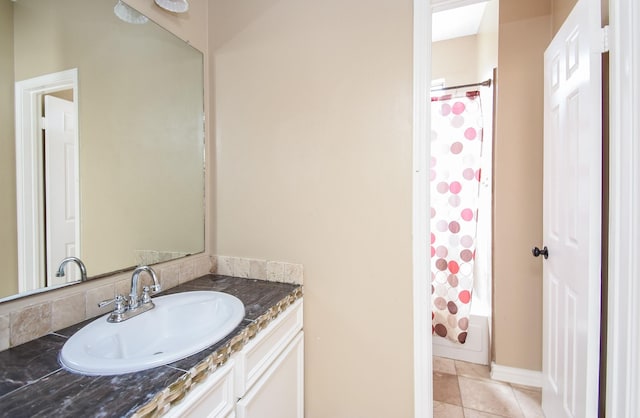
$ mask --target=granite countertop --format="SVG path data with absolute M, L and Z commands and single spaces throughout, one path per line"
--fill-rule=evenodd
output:
M 174 363 L 139 372 L 113 376 L 88 376 L 72 373 L 61 368 L 58 359 L 59 351 L 69 337 L 93 319 L 52 333 L 30 342 L 0 352 L 0 416 L 13 418 L 26 417 L 128 417 L 133 415 L 142 407 L 150 403 L 156 395 L 184 377 L 192 369 L 248 328 L 284 299 L 299 291 L 300 285 L 215 275 L 210 274 L 164 291 L 160 295 L 196 290 L 212 290 L 226 292 L 239 298 L 245 304 L 245 317 L 239 326 L 223 340 L 200 352 Z

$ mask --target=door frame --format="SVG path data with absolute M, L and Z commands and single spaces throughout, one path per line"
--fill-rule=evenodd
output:
M 637 93 L 640 87 L 640 6 L 633 0 L 609 0 L 610 22 L 610 155 L 609 248 L 608 289 L 609 293 L 606 408 L 608 416 L 629 417 L 640 409 L 640 366 L 637 354 L 640 350 L 640 288 L 633 279 L 640 276 L 640 262 L 633 260 L 640 251 L 640 185 L 632 180 L 640 176 L 640 169 L 633 164 L 640 162 L 640 123 L 634 121 L 633 115 L 640 114 L 640 99 L 637 94 L 628 94 L 630 89 Z M 428 297 L 426 243 L 429 227 L 426 215 L 429 202 L 427 179 L 429 116 L 427 93 L 431 71 L 431 0 L 414 0 L 413 33 L 413 232 L 414 372 L 414 409 L 416 417 L 431 417 L 433 408 L 432 389 L 431 336 L 428 318 L 431 303 Z
M 40 263 L 46 253 L 44 246 L 44 228 L 40 220 L 45 216 L 41 197 L 44 186 L 42 167 L 38 163 L 42 158 L 42 151 L 39 142 L 41 135 L 41 97 L 46 94 L 62 90 L 73 89 L 73 100 L 77 125 L 78 105 L 78 70 L 76 68 L 15 82 L 16 172 L 18 258 L 18 280 L 20 293 L 34 291 L 46 285 L 46 269 Z M 79 199 L 76 199 L 76 213 L 79 213 Z M 78 164 L 78 147 L 76 147 L 76 165 Z M 76 141 L 79 136 L 76 126 Z
M 640 177 L 640 169 L 637 165 L 640 161 L 640 125 L 634 116 L 640 113 L 640 61 L 640 6 L 636 0 L 610 0 L 609 50 L 610 76 L 609 113 L 610 127 L 609 188 L 608 307 L 608 315 L 606 395 L 606 415 L 613 417 L 630 417 L 635 415 L 640 407 L 640 400 L 637 395 L 640 391 L 640 362 L 637 357 L 640 350 L 640 286 L 633 281 L 640 276 L 640 263 L 635 259 L 640 250 L 640 184 L 633 180 Z
M 428 215 L 429 201 L 428 164 L 430 155 L 430 102 L 429 95 L 431 83 L 431 0 L 414 0 L 413 17 L 413 202 L 413 269 L 414 375 L 414 417 L 431 417 L 433 409 L 432 358 L 431 309 L 429 263 L 430 252 L 427 244 L 430 231 Z

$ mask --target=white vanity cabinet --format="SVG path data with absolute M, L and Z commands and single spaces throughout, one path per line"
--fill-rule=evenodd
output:
M 303 405 L 304 361 L 302 300 L 298 300 L 245 346 L 235 359 L 235 378 L 236 394 L 239 399 L 236 410 L 236 418 L 302 418 L 304 414 Z
M 304 373 L 303 318 L 302 299 L 299 299 L 272 321 L 239 351 L 233 354 L 228 362 L 217 370 L 203 382 L 194 387 L 181 402 L 169 409 L 165 416 L 169 417 L 220 418 L 304 418 Z
M 236 418 L 302 418 L 304 414 L 303 395 L 303 335 L 300 331 L 266 372 L 246 394 L 238 401 L 236 409 Z

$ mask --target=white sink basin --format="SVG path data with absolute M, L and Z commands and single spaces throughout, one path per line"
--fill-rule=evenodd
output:
M 225 293 L 210 291 L 192 291 L 153 298 L 155 308 L 120 323 L 108 323 L 106 315 L 92 322 L 73 335 L 64 345 L 60 354 L 60 363 L 67 369 L 74 372 L 91 375 L 113 375 L 139 371 L 170 363 L 194 354 L 223 339 L 242 321 L 245 312 L 243 303 L 237 298 Z

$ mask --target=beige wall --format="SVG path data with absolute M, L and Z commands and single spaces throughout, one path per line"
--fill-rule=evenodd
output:
M 207 27 L 208 29 L 208 6 L 209 0 L 189 0 L 189 10 L 184 13 L 171 13 L 157 6 L 153 1 L 145 0 L 128 0 L 125 2 L 133 7 L 167 30 L 206 54 L 208 46 Z
M 478 34 L 436 42 L 432 43 L 432 79 L 445 78 L 447 86 L 478 82 L 492 77 L 493 69 L 497 66 L 498 46 L 498 0 L 492 0 L 488 2 L 479 27 Z
M 7 1 L 0 1 L 0 58 L 0 89 L 0 190 L 2 194 L 0 202 L 0 277 L 9 278 L 17 277 L 17 254 L 16 203 L 15 186 L 16 182 L 15 169 L 14 106 L 14 90 L 13 81 L 14 77 L 13 62 L 13 46 L 13 2 Z M 18 289 L 17 280 L 0 280 L 0 296 L 17 293 Z
M 554 0 L 499 0 L 499 23 L 502 24 L 525 21 L 536 17 L 549 16 L 551 13 L 551 2 Z M 524 37 L 525 32 L 519 32 L 519 37 Z
M 446 86 L 474 83 L 481 80 L 478 77 L 478 35 L 472 35 L 463 37 L 435 42 L 432 45 L 432 80 L 444 78 Z
M 577 0 L 551 0 L 552 6 L 552 29 L 554 34 L 556 33 L 577 2 Z M 601 0 L 601 20 L 603 26 L 609 24 L 609 0 Z
M 499 48 L 497 92 L 497 125 L 494 155 L 494 359 L 500 365 L 541 371 L 542 344 L 542 261 L 531 256 L 531 248 L 542 243 L 542 191 L 543 111 L 543 53 L 550 40 L 551 22 L 549 4 L 544 8 L 541 1 L 500 0 Z
M 498 51 L 499 39 L 498 35 L 499 23 L 499 0 L 490 0 L 487 3 L 480 25 L 478 32 L 477 39 L 478 80 L 485 80 L 493 77 L 493 70 L 497 67 L 498 59 Z
M 306 417 L 410 417 L 413 411 L 411 166 L 412 162 L 412 2 L 408 0 L 309 1 L 305 0 L 258 1 L 212 0 L 210 12 L 212 73 L 214 78 L 216 162 L 217 175 L 216 254 L 298 262 L 304 264 Z
M 555 35 L 563 23 L 577 2 L 577 0 L 551 0 L 552 10 L 552 30 Z

